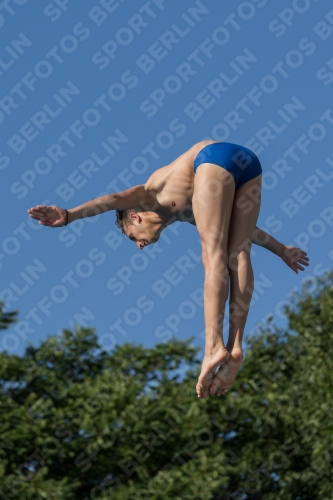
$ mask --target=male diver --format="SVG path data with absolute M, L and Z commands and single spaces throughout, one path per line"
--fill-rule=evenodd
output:
M 155 171 L 144 184 L 135 186 L 121 192 L 103 196 L 68 210 L 53 206 L 37 206 L 28 210 L 30 217 L 49 227 L 61 227 L 78 219 L 93 216 L 111 210 L 117 210 L 117 226 L 141 249 L 150 244 L 157 242 L 163 229 L 175 221 L 188 222 L 196 226 L 202 241 L 202 258 L 205 276 L 204 285 L 204 313 L 206 338 L 204 357 L 196 389 L 199 398 L 225 394 L 235 379 L 243 359 L 242 340 L 254 285 L 254 279 L 250 255 L 252 243 L 262 246 L 280 257 L 296 273 L 309 264 L 307 254 L 298 248 L 284 245 L 256 226 L 260 207 L 262 170 L 259 160 L 253 152 L 246 148 L 235 144 L 212 141 L 203 141 L 196 144 L 170 164 Z M 230 293 L 229 340 L 224 344 L 222 332 L 225 303 Z

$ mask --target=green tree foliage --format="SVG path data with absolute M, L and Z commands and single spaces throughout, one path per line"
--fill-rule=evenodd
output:
M 17 313 L 16 311 L 12 312 L 4 312 L 4 304 L 1 300 L 0 303 L 0 331 L 3 330 L 7 329 L 10 325 L 16 321 Z
M 64 330 L 62 336 L 49 338 L 37 348 L 29 347 L 23 357 L 1 353 L 0 358 L 1 403 L 0 426 L 0 499 L 88 500 L 92 499 L 123 500 L 143 499 L 162 500 L 228 500 L 325 500 L 333 498 L 332 475 L 333 449 L 332 415 L 333 395 L 333 276 L 320 281 L 312 297 L 305 292 L 288 307 L 289 329 L 284 331 L 269 325 L 250 340 L 242 369 L 231 391 L 225 397 L 197 400 L 195 386 L 199 364 L 196 350 L 187 342 L 174 341 L 158 345 L 151 349 L 125 344 L 107 352 L 100 350 L 95 332 L 89 329 Z

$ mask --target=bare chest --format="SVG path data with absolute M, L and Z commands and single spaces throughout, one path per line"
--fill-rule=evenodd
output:
M 146 183 L 146 187 L 155 199 L 157 204 L 156 212 L 166 216 L 175 217 L 179 220 L 183 213 L 186 212 L 189 218 L 192 211 L 192 200 L 194 183 L 193 161 L 186 153 L 170 164 L 161 168 L 152 174 Z

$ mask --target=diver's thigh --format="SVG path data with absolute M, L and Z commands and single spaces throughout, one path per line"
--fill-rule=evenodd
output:
M 193 212 L 198 230 L 208 252 L 212 249 L 219 247 L 226 249 L 228 237 L 229 225 L 233 204 L 235 192 L 235 183 L 231 174 L 223 168 L 217 165 L 209 163 L 204 163 L 197 168 L 194 181 L 194 189 L 192 201 Z
M 260 210 L 261 200 L 261 184 L 262 174 L 245 183 L 236 190 L 231 214 L 228 243 L 228 251 L 232 253 L 236 253 L 251 247 L 252 241 L 252 236 L 256 225 Z

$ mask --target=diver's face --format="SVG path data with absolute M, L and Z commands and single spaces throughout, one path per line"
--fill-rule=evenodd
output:
M 126 226 L 125 233 L 131 240 L 135 242 L 139 249 L 143 249 L 144 247 L 157 242 L 160 234 L 160 230 L 153 225 L 146 221 L 142 221 L 139 223 L 134 222 L 134 224 Z

